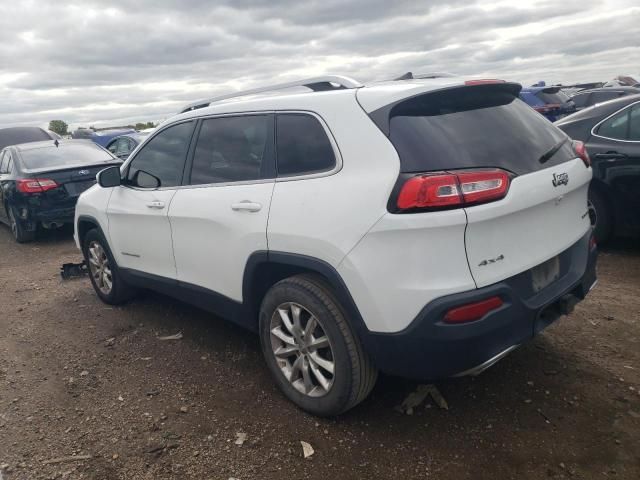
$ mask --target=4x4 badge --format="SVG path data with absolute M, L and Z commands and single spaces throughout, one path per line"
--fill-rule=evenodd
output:
M 560 173 L 558 174 L 554 173 L 552 182 L 555 188 L 561 185 L 567 185 L 569 181 L 569 178 L 567 173 Z
M 499 256 L 495 258 L 489 259 L 484 260 L 477 265 L 480 267 L 485 266 L 491 264 L 504 260 L 504 256 L 505 255 L 501 254 Z

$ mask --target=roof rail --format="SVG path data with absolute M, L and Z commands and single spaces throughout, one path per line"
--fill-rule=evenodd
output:
M 327 76 L 315 77 L 296 81 L 279 84 L 236 92 L 201 100 L 188 105 L 179 112 L 182 113 L 206 107 L 216 102 L 237 97 L 290 88 L 297 87 L 306 87 L 314 91 L 322 91 L 359 88 L 363 86 L 360 82 L 345 76 L 329 75 Z

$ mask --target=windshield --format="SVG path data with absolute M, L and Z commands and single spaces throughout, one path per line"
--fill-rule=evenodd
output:
M 102 149 L 89 142 L 83 142 L 75 144 L 67 144 L 61 143 L 57 148 L 53 145 L 30 149 L 25 149 L 20 152 L 24 166 L 28 170 L 37 170 L 49 168 L 55 169 L 56 168 L 70 166 L 90 165 L 98 163 L 115 161 L 114 157 Z

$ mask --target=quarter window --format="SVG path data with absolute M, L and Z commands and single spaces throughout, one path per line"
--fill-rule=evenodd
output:
M 8 163 L 8 155 L 6 152 L 2 152 L 0 156 L 0 174 L 8 173 L 7 165 Z
M 269 171 L 274 170 L 270 164 L 269 146 L 272 135 L 270 115 L 247 115 L 245 116 L 210 118 L 202 122 L 195 149 L 190 179 L 190 184 L 194 185 L 255 180 L 267 177 Z
M 154 137 L 144 146 L 130 163 L 127 178 L 130 184 L 141 187 L 136 182 L 138 171 L 143 171 L 156 177 L 160 180 L 160 187 L 173 187 L 181 184 L 185 161 L 193 129 L 194 122 L 190 121 L 169 127 L 162 131 Z
M 336 160 L 334 151 L 325 131 L 321 124 L 314 116 L 306 114 L 295 114 L 278 114 L 277 119 L 277 168 L 279 176 L 285 176 L 305 174 L 330 170 L 336 166 Z

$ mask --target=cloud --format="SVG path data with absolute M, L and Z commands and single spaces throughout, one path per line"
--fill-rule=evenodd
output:
M 103 125 L 163 119 L 190 101 L 217 93 L 324 73 L 347 74 L 366 81 L 397 76 L 405 72 L 447 71 L 467 75 L 496 75 L 527 83 L 543 79 L 550 81 L 606 80 L 620 73 L 636 73 L 640 55 L 635 47 L 640 10 L 632 0 L 568 1 L 541 1 L 525 5 L 499 0 L 490 3 L 470 1 L 363 0 L 347 2 L 340 0 L 309 1 L 289 0 L 151 0 L 98 2 L 93 0 L 49 2 L 34 0 L 11 3 L 12 14 L 0 16 L 0 126 L 23 124 L 45 124 L 58 117 L 73 125 Z M 598 35 L 604 24 L 610 33 Z

